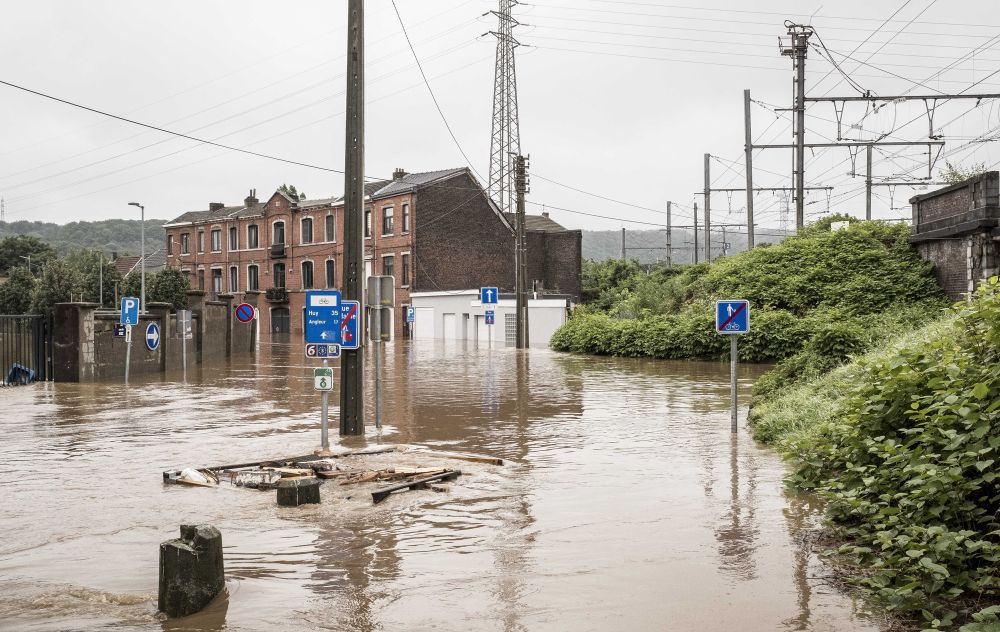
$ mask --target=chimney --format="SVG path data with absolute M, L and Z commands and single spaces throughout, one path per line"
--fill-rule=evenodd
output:
M 542 217 L 549 218 L 549 213 L 546 211 L 544 211 L 541 213 Z
M 216 211 L 221 210 L 225 207 L 224 203 L 215 202 L 211 202 L 209 205 L 209 211 Z
M 249 196 L 244 199 L 245 206 L 248 208 L 255 205 L 260 201 L 256 197 L 256 190 L 251 188 Z
M 393 173 L 393 180 L 400 180 L 408 174 L 401 168 L 396 168 Z

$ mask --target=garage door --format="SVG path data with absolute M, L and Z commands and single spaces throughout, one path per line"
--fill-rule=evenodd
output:
M 452 313 L 447 313 L 443 315 L 442 325 L 443 327 L 443 338 L 446 340 L 452 340 L 456 339 L 456 314 Z
M 429 307 L 419 307 L 415 308 L 414 323 L 414 339 L 434 339 L 434 309 Z

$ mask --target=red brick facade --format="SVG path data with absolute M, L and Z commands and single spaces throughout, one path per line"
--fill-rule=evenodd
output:
M 251 194 L 241 206 L 210 205 L 209 210 L 186 213 L 166 225 L 167 265 L 188 271 L 192 289 L 235 294 L 238 303 L 248 291 L 260 291 L 261 332 L 301 334 L 306 290 L 342 287 L 344 217 L 342 199 L 304 200 L 299 203 L 278 191 L 262 203 Z M 364 244 L 367 275 L 391 274 L 396 279 L 394 325 L 397 337 L 407 335 L 403 305 L 409 304 L 410 291 L 457 290 L 497 284 L 503 292 L 513 290 L 513 237 L 510 225 L 487 198 L 479 184 L 465 168 L 410 176 L 398 171 L 394 180 L 368 184 Z M 579 297 L 580 269 L 580 231 L 565 231 L 558 248 L 546 249 L 547 240 L 560 237 L 549 233 L 529 255 L 529 264 L 545 288 Z

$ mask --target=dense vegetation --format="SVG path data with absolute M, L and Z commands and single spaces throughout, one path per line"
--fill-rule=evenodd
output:
M 964 622 L 963 631 L 1000 630 L 1000 545 L 1000 284 L 995 278 L 984 284 L 970 304 L 960 304 L 939 320 L 835 370 L 757 398 L 752 417 L 756 437 L 782 445 L 799 465 L 791 483 L 817 492 L 828 501 L 827 511 L 841 545 L 833 552 L 852 582 L 866 589 L 884 605 L 928 629 L 951 629 Z
M 587 262 L 583 277 L 583 307 L 554 335 L 551 344 L 557 350 L 612 355 L 669 358 L 720 358 L 728 354 L 728 340 L 714 332 L 714 300 L 724 298 L 747 298 L 752 306 L 752 333 L 741 337 L 740 359 L 755 362 L 777 361 L 796 355 L 794 373 L 820 373 L 883 340 L 891 332 L 910 329 L 934 317 L 945 302 L 928 263 L 922 261 L 906 241 L 908 227 L 877 222 L 856 222 L 841 230 L 830 231 L 831 217 L 776 245 L 765 246 L 709 263 L 668 269 L 661 267 L 643 271 L 637 264 L 618 261 Z
M 141 247 L 141 222 L 137 219 L 133 220 L 115 219 L 89 222 L 73 222 L 65 224 L 32 221 L 0 222 L 0 238 L 19 235 L 33 236 L 47 243 L 60 254 L 66 254 L 77 249 L 93 249 L 105 252 L 109 256 L 113 253 L 138 255 Z M 147 252 L 153 252 L 164 247 L 165 242 L 164 219 L 146 219 L 145 224 L 145 233 Z

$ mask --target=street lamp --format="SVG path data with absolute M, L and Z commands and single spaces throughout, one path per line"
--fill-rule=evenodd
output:
M 144 206 L 137 202 L 129 202 L 128 205 L 132 206 L 139 207 L 141 212 L 141 251 L 140 260 L 141 282 L 141 288 L 140 307 L 142 312 L 146 313 L 145 268 L 145 258 L 144 235 Z

